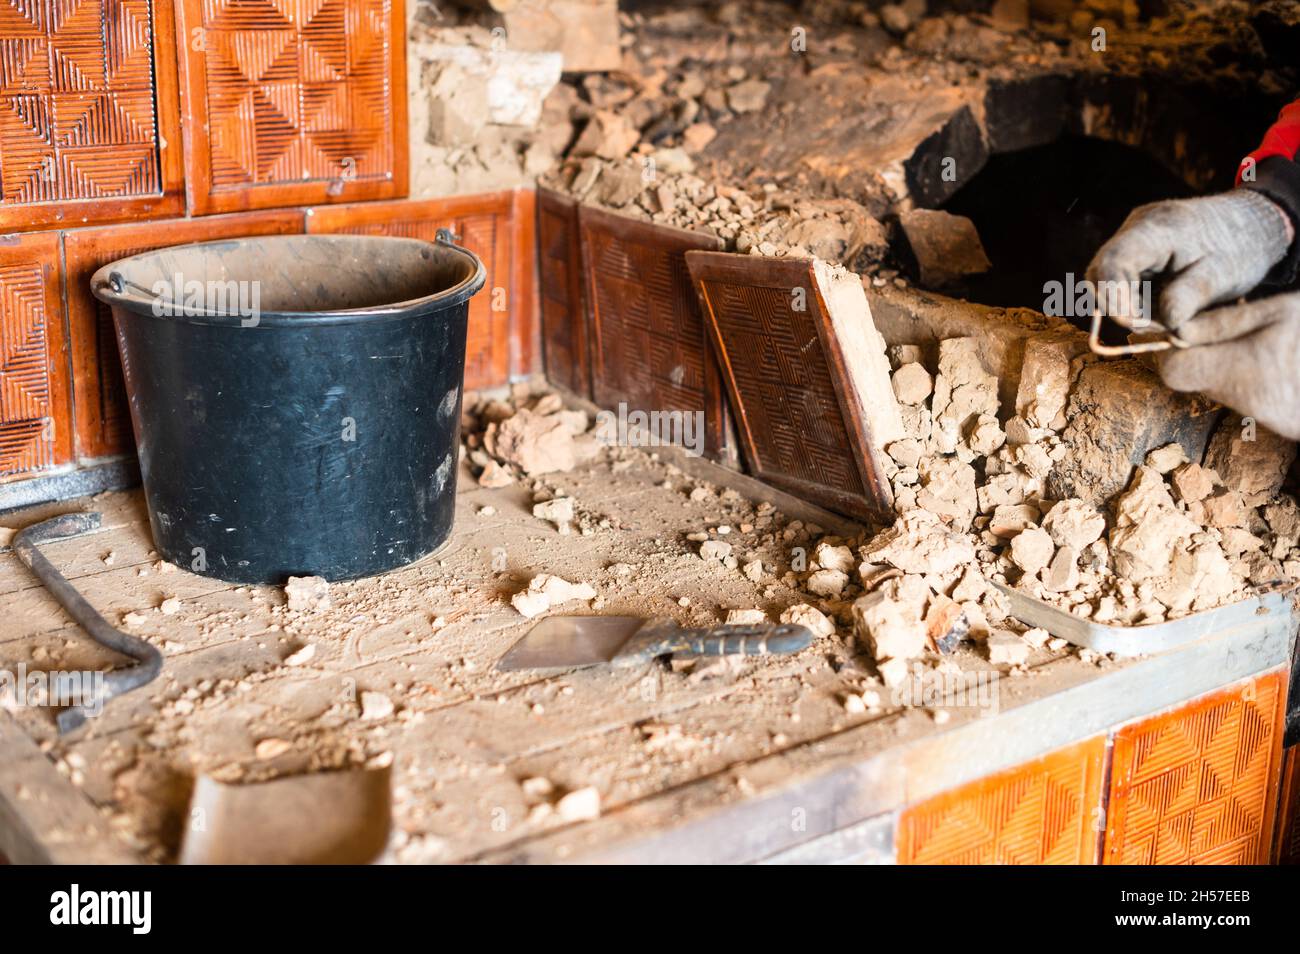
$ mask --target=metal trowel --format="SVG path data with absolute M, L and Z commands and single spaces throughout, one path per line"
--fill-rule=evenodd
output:
M 499 660 L 496 669 L 506 671 L 533 669 L 572 668 L 601 664 L 619 667 L 630 667 L 670 653 L 678 657 L 704 657 L 736 655 L 789 654 L 806 648 L 812 641 L 811 631 L 804 626 L 791 624 L 726 625 L 704 629 L 684 628 L 671 619 L 650 619 L 614 616 L 558 616 L 547 618 L 536 625 Z

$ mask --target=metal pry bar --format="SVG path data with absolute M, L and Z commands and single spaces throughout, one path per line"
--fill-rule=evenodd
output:
M 102 525 L 102 515 L 96 512 L 66 514 L 26 527 L 16 535 L 12 542 L 13 551 L 41 582 L 65 611 L 99 644 L 136 660 L 136 665 L 104 673 L 103 687 L 95 697 L 63 709 L 56 718 L 59 734 L 71 732 L 85 723 L 89 710 L 96 710 L 111 699 L 145 685 L 157 677 L 162 668 L 163 657 L 159 650 L 143 640 L 112 627 L 69 582 L 37 549 L 38 545 L 95 531 Z M 60 699 L 69 696 L 66 675 L 55 691 Z
M 1152 340 L 1113 346 L 1104 344 L 1101 340 L 1100 335 L 1103 317 L 1099 309 L 1094 309 L 1091 318 L 1091 327 L 1089 339 L 1089 348 L 1095 354 L 1106 357 L 1117 357 L 1136 354 L 1159 352 L 1175 348 L 1185 348 L 1191 346 L 1175 334 L 1154 321 L 1148 323 L 1147 328 L 1163 337 Z

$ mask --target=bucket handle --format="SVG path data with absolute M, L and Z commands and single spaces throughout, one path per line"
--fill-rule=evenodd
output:
M 435 235 L 435 241 L 440 244 L 446 244 L 455 246 L 462 237 L 457 235 L 449 228 L 437 228 Z
M 112 291 L 119 295 L 125 294 L 129 288 L 149 298 L 157 297 L 154 291 L 126 278 L 118 270 L 113 270 L 108 275 L 107 282 Z

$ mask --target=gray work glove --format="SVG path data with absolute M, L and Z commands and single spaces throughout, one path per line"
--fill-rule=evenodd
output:
M 1293 440 L 1300 439 L 1300 293 L 1291 293 L 1253 302 L 1220 308 L 1204 313 L 1185 323 L 1179 330 L 1179 337 L 1194 347 L 1164 351 L 1156 358 L 1162 378 L 1172 390 L 1201 392 L 1280 435 Z
M 1202 309 L 1243 296 L 1261 283 L 1272 267 L 1284 258 L 1295 232 L 1289 216 L 1279 206 L 1258 192 L 1241 189 L 1215 196 L 1158 202 L 1136 208 L 1119 231 L 1099 250 L 1089 267 L 1087 277 L 1100 290 L 1102 282 L 1118 282 L 1125 289 L 1134 287 L 1131 283 L 1164 274 L 1170 279 L 1161 294 L 1155 317 L 1170 331 L 1177 329 Z M 1126 327 L 1141 329 L 1135 306 L 1121 298 L 1120 313 L 1108 316 Z M 1105 293 L 1098 292 L 1097 299 L 1103 314 L 1107 314 Z

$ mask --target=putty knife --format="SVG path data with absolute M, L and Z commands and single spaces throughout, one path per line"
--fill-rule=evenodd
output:
M 672 620 L 609 616 L 557 616 L 541 621 L 502 657 L 495 668 L 506 671 L 529 669 L 570 668 L 606 663 L 618 667 L 633 666 L 667 654 L 704 657 L 731 655 L 787 654 L 804 649 L 812 643 L 812 632 L 804 626 L 791 624 L 726 625 L 705 629 L 684 628 Z

